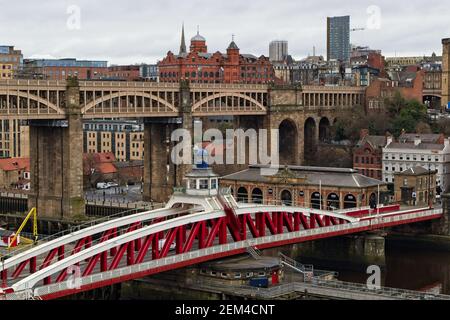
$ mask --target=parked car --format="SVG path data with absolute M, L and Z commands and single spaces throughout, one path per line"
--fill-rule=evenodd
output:
M 115 187 L 119 187 L 119 184 L 115 182 L 107 182 L 107 184 L 108 188 Z
M 98 182 L 96 186 L 97 189 L 108 189 L 109 187 L 107 183 L 103 182 Z

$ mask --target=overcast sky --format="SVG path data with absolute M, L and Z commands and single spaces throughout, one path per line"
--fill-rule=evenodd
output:
M 185 21 L 187 44 L 200 24 L 200 33 L 206 38 L 209 52 L 225 51 L 234 33 L 241 52 L 267 56 L 269 41 L 276 39 L 289 40 L 289 53 L 299 59 L 311 54 L 315 45 L 318 54 L 326 55 L 326 16 L 351 15 L 351 27 L 364 27 L 365 31 L 352 32 L 351 44 L 369 46 L 375 49 L 381 49 L 386 56 L 401 55 L 428 55 L 434 52 L 441 54 L 441 39 L 450 37 L 450 6 L 448 0 L 344 0 L 223 0 L 219 1 L 211 0 L 69 0 L 19 0 L 13 1 L 1 0 L 0 5 L 0 44 L 14 45 L 23 51 L 24 57 L 52 57 L 56 58 L 73 57 L 80 59 L 101 59 L 116 64 L 153 63 L 160 59 L 170 50 L 178 53 L 182 21 Z M 77 7 L 80 11 L 78 20 Z

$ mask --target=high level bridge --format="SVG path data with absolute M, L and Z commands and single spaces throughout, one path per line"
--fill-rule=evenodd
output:
M 355 105 L 363 105 L 365 89 L 350 87 L 307 86 L 303 87 L 258 85 L 254 84 L 210 84 L 125 82 L 77 81 L 73 78 L 66 81 L 0 80 L 0 119 L 19 119 L 28 121 L 30 128 L 31 187 L 32 193 L 29 198 L 29 207 L 37 207 L 38 211 L 50 218 L 69 219 L 84 213 L 82 156 L 83 150 L 82 119 L 105 118 L 144 118 L 144 151 L 144 195 L 146 200 L 166 202 L 173 187 L 181 185 L 182 178 L 189 168 L 184 165 L 176 167 L 173 163 L 167 170 L 168 151 L 173 147 L 166 144 L 168 134 L 176 128 L 192 129 L 194 117 L 233 116 L 235 127 L 245 129 L 280 129 L 280 159 L 283 164 L 302 164 L 305 154 L 313 154 L 318 141 L 329 138 L 330 125 L 334 122 L 339 111 Z
M 0 265 L 3 299 L 53 299 L 142 277 L 211 260 L 243 253 L 250 247 L 262 249 L 324 238 L 363 232 L 388 227 L 430 220 L 441 219 L 444 210 L 425 207 L 403 210 L 397 205 L 383 206 L 375 210 L 364 208 L 336 211 L 329 211 L 284 205 L 238 204 L 228 192 L 218 193 L 216 175 L 209 174 L 209 169 L 195 169 L 189 176 L 186 190 L 178 188 L 165 207 L 156 210 L 144 212 L 80 227 L 42 241 L 37 245 L 3 258 Z M 208 179 L 209 189 L 202 189 L 198 181 Z

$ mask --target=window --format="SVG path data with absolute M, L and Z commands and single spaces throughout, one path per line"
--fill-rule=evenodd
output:
M 404 178 L 403 182 L 403 186 L 408 186 L 408 179 L 406 178 Z
M 208 183 L 208 179 L 201 179 L 200 182 L 200 189 L 203 190 L 208 189 L 209 187 Z

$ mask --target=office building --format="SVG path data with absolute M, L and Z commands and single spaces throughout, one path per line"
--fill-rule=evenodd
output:
M 344 62 L 348 62 L 350 57 L 351 48 L 350 41 L 350 16 L 343 16 L 339 17 L 327 17 L 327 60 L 336 60 Z
M 283 40 L 276 40 L 271 42 L 270 41 L 269 50 L 269 58 L 271 62 L 277 62 L 284 61 L 285 59 L 288 55 L 288 42 Z

